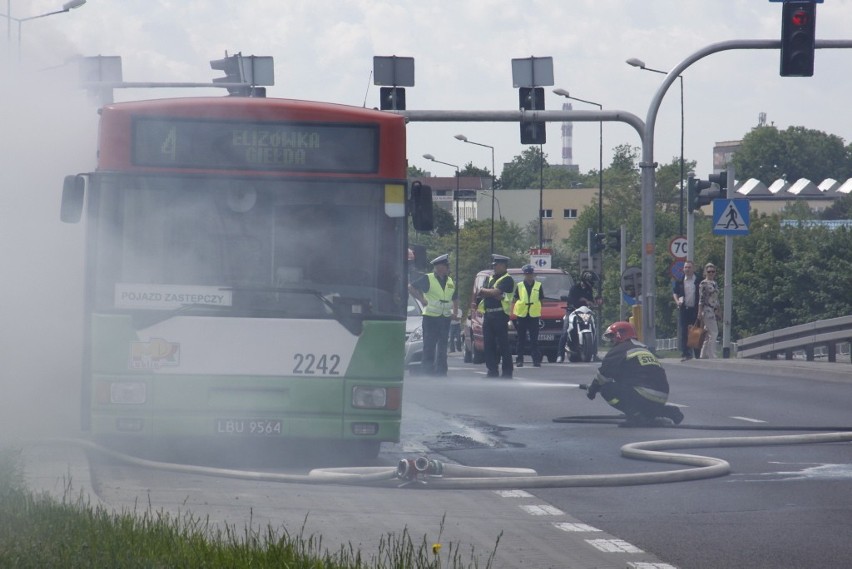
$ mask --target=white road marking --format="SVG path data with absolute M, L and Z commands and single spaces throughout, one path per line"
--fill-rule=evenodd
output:
M 598 539 L 594 540 L 584 540 L 588 543 L 599 550 L 604 552 L 623 553 L 644 553 L 642 550 L 623 540 L 619 539 Z
M 529 498 L 533 497 L 533 495 L 523 490 L 496 490 L 495 493 L 502 497 L 509 498 Z
M 564 512 L 553 506 L 546 504 L 540 505 L 520 505 L 521 509 L 534 516 L 555 516 L 564 515 Z
M 561 522 L 552 524 L 559 529 L 568 532 L 599 532 L 603 530 L 601 530 L 592 526 L 586 524 L 580 523 L 574 523 Z
M 766 423 L 766 421 L 752 418 L 737 416 L 732 416 L 731 419 L 739 420 L 748 422 L 757 423 Z
M 634 562 L 628 562 L 627 567 L 630 569 L 677 569 L 675 566 L 665 563 Z

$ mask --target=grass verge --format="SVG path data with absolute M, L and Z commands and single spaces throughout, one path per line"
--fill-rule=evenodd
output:
M 176 516 L 154 511 L 114 513 L 101 506 L 93 508 L 83 498 L 69 499 L 73 494 L 69 483 L 66 488 L 66 497 L 60 502 L 47 496 L 36 496 L 26 489 L 20 450 L 0 448 L 0 567 L 13 567 L 21 569 L 53 567 L 97 569 L 150 568 L 215 568 L 362 569 L 479 568 L 478 560 L 472 547 L 468 554 L 463 554 L 458 544 L 448 543 L 444 548 L 440 542 L 444 524 L 442 520 L 437 543 L 428 543 L 425 537 L 417 543 L 405 528 L 400 534 L 388 533 L 379 540 L 378 553 L 366 560 L 351 544 L 332 553 L 323 547 L 321 536 L 304 536 L 304 527 L 294 536 L 284 529 L 253 530 L 250 526 L 243 529 L 214 527 L 207 520 L 188 514 Z M 486 569 L 491 567 L 500 537 L 485 563 Z

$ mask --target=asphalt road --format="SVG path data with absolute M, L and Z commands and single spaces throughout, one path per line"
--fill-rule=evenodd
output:
M 443 543 L 445 553 L 453 547 L 484 567 L 493 551 L 492 567 L 749 568 L 848 567 L 852 549 L 848 536 L 852 520 L 852 446 L 848 443 L 702 449 L 685 452 L 722 458 L 732 463 L 732 474 L 721 478 L 665 484 L 617 487 L 480 490 L 425 490 L 255 482 L 134 467 L 92 456 L 91 479 L 98 500 L 110 508 L 137 511 L 149 509 L 200 516 L 213 526 L 288 528 L 288 532 L 322 535 L 325 548 L 354 547 L 376 555 L 381 537 L 406 531 L 416 543 Z M 485 378 L 484 368 L 451 356 L 449 378 L 407 376 L 404 397 L 403 439 L 399 445 L 385 445 L 375 465 L 394 466 L 400 458 L 423 455 L 469 466 L 534 468 L 540 475 L 603 474 L 671 470 L 683 467 L 623 459 L 618 451 L 624 443 L 657 439 L 791 434 L 787 431 L 753 432 L 748 427 L 852 426 L 848 407 L 852 397 L 852 367 L 841 364 L 733 361 L 665 362 L 672 388 L 671 402 L 680 405 L 687 419 L 680 428 L 621 429 L 611 421 L 617 414 L 599 399 L 589 402 L 577 385 L 592 378 L 595 364 L 556 364 L 516 369 L 514 380 Z M 351 464 L 336 456 L 316 455 L 286 458 L 238 451 L 206 459 L 211 465 L 303 474 L 311 467 Z M 50 487 L 50 469 L 61 478 L 69 474 L 74 449 L 30 448 L 28 467 L 31 477 Z M 88 463 L 73 471 L 78 482 L 87 474 Z M 582 418 L 575 422 L 553 421 L 565 417 Z M 707 427 L 737 428 L 742 430 L 715 430 Z
M 752 431 L 747 428 L 852 426 L 849 405 L 852 400 L 852 368 L 802 362 L 743 362 L 731 361 L 665 362 L 672 389 L 670 402 L 680 405 L 686 417 L 682 428 L 622 429 L 611 424 L 549 422 L 548 418 L 615 414 L 599 399 L 591 403 L 572 385 L 590 380 L 595 365 L 581 364 L 517 369 L 512 383 L 488 383 L 483 379 L 449 381 L 439 391 L 414 381 L 406 394 L 419 405 L 436 409 L 493 434 L 490 444 L 469 446 L 440 437 L 431 445 L 456 462 L 474 465 L 528 466 L 543 474 L 584 474 L 659 470 L 659 465 L 626 460 L 618 455 L 620 447 L 628 442 L 669 438 L 749 436 L 792 433 L 787 431 Z M 695 453 L 722 458 L 732 463 L 732 474 L 726 477 L 664 485 L 599 488 L 536 489 L 532 492 L 548 504 L 680 568 L 777 568 L 848 567 L 852 558 L 852 543 L 847 539 L 852 521 L 852 446 L 846 443 L 705 449 Z M 721 431 L 700 426 L 744 429 Z

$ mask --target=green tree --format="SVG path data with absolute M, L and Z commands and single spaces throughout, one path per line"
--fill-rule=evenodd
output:
M 598 177 L 596 169 L 584 174 L 574 169 L 554 166 L 550 166 L 547 161 L 547 155 L 542 153 L 538 146 L 530 146 L 519 155 L 515 157 L 512 162 L 506 165 L 503 170 L 499 187 L 511 189 L 549 188 L 593 187 L 598 185 Z
M 733 319 L 734 339 L 771 330 L 852 313 L 852 297 L 848 294 L 852 286 L 852 232 L 847 228 L 832 229 L 806 226 L 781 227 L 779 215 L 763 216 L 751 220 L 749 235 L 738 238 L 735 243 L 733 286 Z
M 538 146 L 528 146 L 520 156 L 516 156 L 512 161 L 503 168 L 501 179 L 502 187 L 508 189 L 522 189 L 540 187 L 540 170 L 548 167 L 546 155 L 541 152 Z
M 845 147 L 843 139 L 837 136 L 799 126 L 792 126 L 781 132 L 775 126 L 761 126 L 753 129 L 743 137 L 741 148 L 734 154 L 733 161 L 739 179 L 755 178 L 768 183 L 782 177 L 792 181 L 805 178 L 818 183 L 827 178 L 844 178 L 850 175 L 849 147 Z
M 826 220 L 835 220 L 852 219 L 852 193 L 836 199 L 835 199 L 831 206 L 822 211 L 819 218 Z
M 444 236 L 450 234 L 450 233 L 455 234 L 455 220 L 452 214 L 435 203 L 433 203 L 433 231 L 439 236 Z
M 422 178 L 427 176 L 427 172 L 424 170 L 414 165 L 409 165 L 407 169 L 407 176 L 409 179 L 416 178 Z
M 472 162 L 468 162 L 460 172 L 460 176 L 472 176 L 486 178 L 491 178 L 491 172 L 486 168 L 480 168 L 475 166 Z

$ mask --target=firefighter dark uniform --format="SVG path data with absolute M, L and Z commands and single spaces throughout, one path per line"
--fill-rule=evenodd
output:
M 526 275 L 534 275 L 534 266 L 529 264 L 524 266 L 522 270 L 525 276 L 524 280 L 517 284 L 514 296 L 515 301 L 513 310 L 515 327 L 517 331 L 517 357 L 515 365 L 519 367 L 523 366 L 524 356 L 527 350 L 527 339 L 534 367 L 540 367 L 542 358 L 538 344 L 538 337 L 540 326 L 540 318 L 542 310 L 542 301 L 543 294 L 542 283 Z
M 498 366 L 502 361 L 502 377 L 511 379 L 513 371 L 512 356 L 508 339 L 508 330 L 511 302 L 514 292 L 514 280 L 507 274 L 508 257 L 500 255 L 492 255 L 495 272 L 481 288 L 496 292 L 482 297 L 477 308 L 483 314 L 483 331 L 485 363 L 488 377 L 495 377 L 499 375 Z
M 451 317 L 456 316 L 458 312 L 458 294 L 453 280 L 447 273 L 449 265 L 448 255 L 441 255 L 431 262 L 436 271 L 425 275 L 410 285 L 410 291 L 425 303 L 422 320 L 423 340 L 423 357 L 421 368 L 424 374 L 443 376 L 447 376 L 447 348 Z
M 665 371 L 653 353 L 643 344 L 636 339 L 633 326 L 626 322 L 617 322 L 609 327 L 603 337 L 614 342 L 615 346 L 607 353 L 588 391 L 588 397 L 593 400 L 598 391 L 609 405 L 623 412 L 628 417 L 622 426 L 639 426 L 651 424 L 656 417 L 666 417 L 678 425 L 683 419 L 683 414 L 677 407 L 667 404 L 669 387 Z

